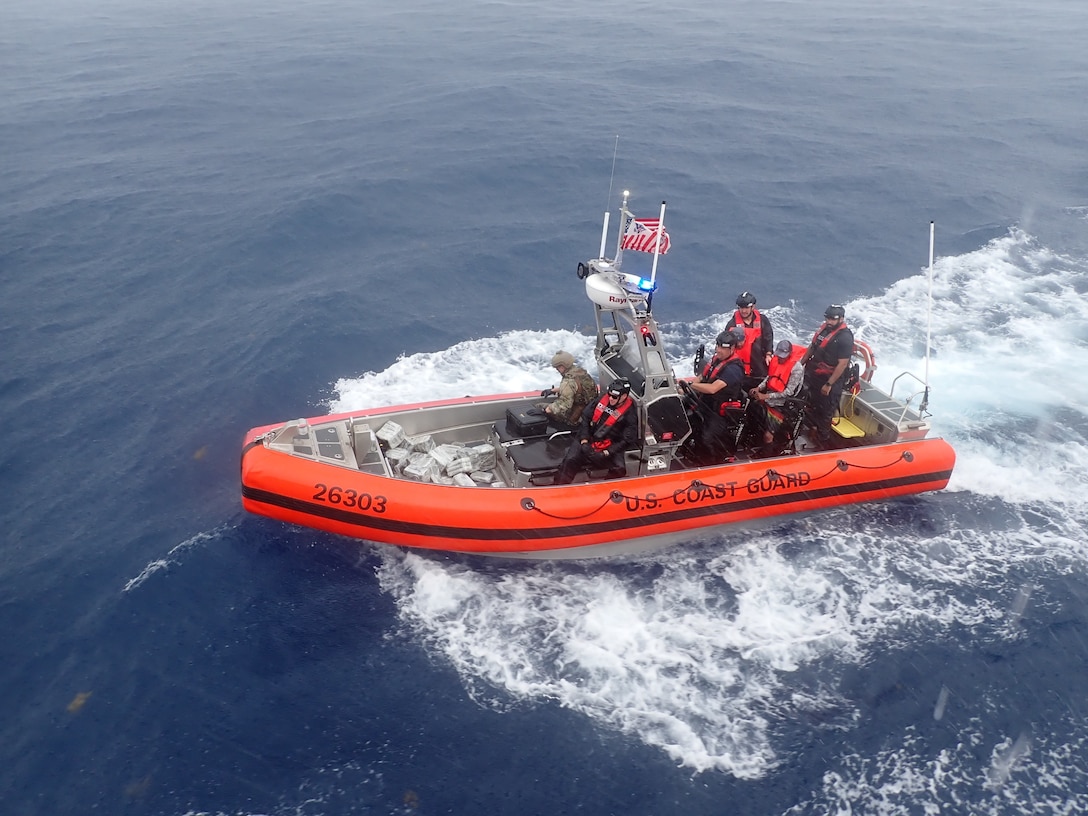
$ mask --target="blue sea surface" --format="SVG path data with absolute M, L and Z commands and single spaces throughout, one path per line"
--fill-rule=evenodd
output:
M 1088 809 L 1088 498 L 1088 103 L 1088 6 L 1076 0 L 988 4 L 753 1 L 406 3 L 10 0 L 0 12 L 0 467 L 0 810 L 5 814 L 319 815 L 362 814 L 570 814 L 1065 814 Z M 780 520 L 754 531 L 719 530 L 648 556 L 562 563 L 513 562 L 407 551 L 279 524 L 241 511 L 237 470 L 247 428 L 332 410 L 552 385 L 551 355 L 561 347 L 592 361 L 591 316 L 574 267 L 599 252 L 602 219 L 628 189 L 635 215 L 665 214 L 673 248 L 660 262 L 654 308 L 677 368 L 725 323 L 737 292 L 752 290 L 779 337 L 807 338 L 829 301 L 846 303 L 849 323 L 876 349 L 880 384 L 909 369 L 931 383 L 934 430 L 957 448 L 957 467 L 948 491 Z M 934 220 L 936 259 L 929 271 L 929 223 Z

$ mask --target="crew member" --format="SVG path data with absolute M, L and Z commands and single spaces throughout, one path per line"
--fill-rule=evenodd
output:
M 804 384 L 804 368 L 799 363 L 806 351 L 806 346 L 792 344 L 789 340 L 781 340 L 777 346 L 768 367 L 768 375 L 760 384 L 749 391 L 751 414 L 763 432 L 764 455 L 772 455 L 776 436 L 780 432 L 786 415 L 783 409 L 791 399 L 797 398 Z
M 639 439 L 638 411 L 635 402 L 630 396 L 631 386 L 629 381 L 623 378 L 612 381 L 601 399 L 584 410 L 580 426 L 552 482 L 557 485 L 569 484 L 579 470 L 585 467 L 606 467 L 608 478 L 619 478 L 626 475 L 625 455 L 627 450 L 637 447 Z
M 815 445 L 823 450 L 831 447 L 832 422 L 839 410 L 844 383 L 843 378 L 853 353 L 854 337 L 845 320 L 845 310 L 842 305 L 832 304 L 825 311 L 825 320 L 816 332 L 801 361 L 805 368 L 805 382 L 808 392 Z
M 727 330 L 737 328 L 743 333 L 742 341 L 736 352 L 744 364 L 746 378 L 745 389 L 753 387 L 767 375 L 768 367 L 774 346 L 773 329 L 768 318 L 760 313 L 756 306 L 757 300 L 751 292 L 745 290 L 736 299 L 736 310 L 726 326 Z
M 700 396 L 700 401 L 711 409 L 714 414 L 722 416 L 722 406 L 734 402 L 739 407 L 743 392 L 744 368 L 743 361 L 737 352 L 738 342 L 737 335 L 732 331 L 726 330 L 717 335 L 715 354 L 706 365 L 698 380 L 689 384 L 690 389 Z
M 742 408 L 744 373 L 744 366 L 736 352 L 738 339 L 734 331 L 721 331 L 716 340 L 715 354 L 705 366 L 698 380 L 684 384 L 695 396 L 694 410 L 690 415 L 693 428 L 693 442 L 698 444 L 693 454 L 705 464 L 715 463 L 735 454 L 737 441 L 736 436 L 743 413 Z
M 561 380 L 557 388 L 548 388 L 541 392 L 542 397 L 556 396 L 554 401 L 539 405 L 553 423 L 561 428 L 574 430 L 579 424 L 585 408 L 597 400 L 599 392 L 596 383 L 586 370 L 577 364 L 573 355 L 561 349 L 552 357 L 551 364 L 561 376 Z

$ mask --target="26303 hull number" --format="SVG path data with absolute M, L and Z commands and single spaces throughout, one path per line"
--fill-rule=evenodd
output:
M 385 513 L 387 506 L 387 498 L 382 495 L 374 495 L 366 492 L 360 493 L 352 489 L 318 483 L 314 485 L 315 492 L 312 496 L 313 500 L 333 505 L 341 506 L 366 512 Z

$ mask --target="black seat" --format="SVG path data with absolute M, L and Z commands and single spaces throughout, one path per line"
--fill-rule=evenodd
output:
M 751 426 L 749 419 L 749 410 L 747 404 L 743 405 L 739 404 L 735 406 L 731 405 L 724 408 L 721 418 L 724 422 L 721 432 L 724 436 L 724 440 L 734 454 L 746 445 L 748 433 Z
M 645 378 L 642 373 L 619 354 L 617 353 L 601 358 L 617 377 L 630 381 L 632 393 L 640 397 L 644 394 Z
M 719 413 L 709 409 L 705 402 L 694 399 L 688 403 L 692 410 L 689 416 L 693 432 L 685 446 L 687 454 L 701 465 L 716 464 L 731 460 L 745 441 L 750 425 L 747 419 L 746 408 L 740 403 L 725 405 Z
M 763 432 L 770 429 L 764 417 L 752 421 L 753 431 L 752 445 L 759 448 L 763 456 L 795 452 L 796 441 L 807 418 L 808 402 L 803 396 L 787 398 L 781 407 L 767 410 L 775 410 L 781 419 L 781 423 L 774 432 L 774 437 L 769 446 L 762 441 Z
M 572 431 L 555 431 L 551 435 L 525 439 L 504 434 L 497 428 L 500 443 L 509 458 L 516 468 L 535 477 L 553 474 L 560 466 L 570 444 Z

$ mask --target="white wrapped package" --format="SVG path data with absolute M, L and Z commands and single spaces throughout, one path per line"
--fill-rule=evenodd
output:
M 455 485 L 467 487 L 472 487 L 477 486 L 473 479 L 465 473 L 459 473 L 452 477 L 452 480 Z
M 468 473 L 476 469 L 473 459 L 468 449 L 464 448 L 458 448 L 453 460 L 446 465 L 445 472 L 451 476 Z
M 482 443 L 473 446 L 468 449 L 473 459 L 474 467 L 471 469 L 483 471 L 493 470 L 495 466 L 495 451 L 493 445 L 486 443 Z
M 439 468 L 437 462 L 427 453 L 415 453 L 410 455 L 408 462 L 403 469 L 403 475 L 409 479 L 421 482 L 433 482 L 435 476 L 439 475 Z
M 494 473 L 490 471 L 474 471 L 470 473 L 470 477 L 474 482 L 484 484 L 491 484 L 495 479 Z
M 455 458 L 459 449 L 455 446 L 447 444 L 435 446 L 429 453 L 438 464 L 440 468 L 445 469 Z
M 387 448 L 397 448 L 402 447 L 405 440 L 405 435 L 402 427 L 396 422 L 389 420 L 374 434 Z
M 422 434 L 413 436 L 406 437 L 406 445 L 412 452 L 430 452 L 435 448 L 435 444 L 430 434 Z
M 407 449 L 401 448 L 391 448 L 384 453 L 392 468 L 396 472 L 400 472 L 407 463 L 411 454 Z

